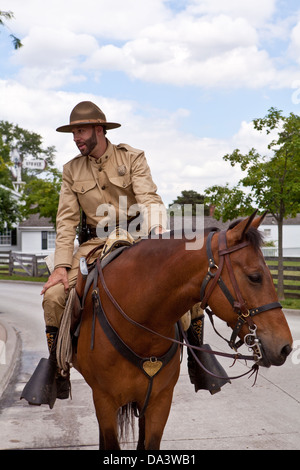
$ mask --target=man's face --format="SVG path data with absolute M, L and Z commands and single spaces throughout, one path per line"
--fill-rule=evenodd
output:
M 95 128 L 90 126 L 84 127 L 75 127 L 72 131 L 74 140 L 82 156 L 87 156 L 91 154 L 97 144 L 97 138 Z

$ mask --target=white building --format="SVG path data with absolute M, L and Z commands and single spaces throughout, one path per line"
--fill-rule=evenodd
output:
M 32 214 L 28 219 L 23 221 L 17 225 L 12 230 L 6 229 L 0 233 L 0 251 L 9 251 L 20 252 L 28 254 L 43 255 L 43 254 L 47 255 L 54 251 L 55 247 L 55 239 L 56 235 L 54 227 L 49 218 L 40 217 L 39 214 Z M 21 197 L 21 193 L 0 184 L 0 187 L 10 192 L 13 198 L 18 201 Z
M 300 214 L 295 218 L 284 219 L 283 226 L 283 257 L 300 257 Z M 270 247 L 265 247 L 263 250 L 265 256 L 278 256 L 278 227 L 277 223 L 275 219 L 272 215 L 267 215 L 265 219 L 260 228 L 264 235 L 265 242 L 274 242 L 274 248 Z
M 22 222 L 15 228 L 11 230 L 6 230 L 2 233 L 0 233 L 0 251 L 11 251 L 29 254 L 43 255 L 43 254 L 47 255 L 54 251 L 55 247 L 55 242 L 56 232 L 49 218 L 39 217 L 39 214 L 32 214 L 28 219 Z
M 39 255 L 54 253 L 56 233 L 54 228 L 49 218 L 39 217 L 39 214 L 32 214 L 28 219 L 20 223 L 18 229 L 18 235 L 19 241 L 18 245 L 19 249 L 22 253 L 34 254 Z

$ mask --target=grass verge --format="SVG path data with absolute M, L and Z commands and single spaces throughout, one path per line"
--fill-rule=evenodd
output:
M 0 280 L 16 281 L 35 282 L 39 282 L 43 283 L 47 281 L 48 277 L 34 277 L 28 276 L 14 275 L 8 276 L 10 275 L 0 275 Z

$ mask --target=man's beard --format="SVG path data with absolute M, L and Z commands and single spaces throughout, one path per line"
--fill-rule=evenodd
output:
M 88 139 L 83 141 L 83 142 L 85 145 L 84 149 L 79 149 L 82 155 L 82 156 L 86 156 L 90 155 L 92 151 L 93 151 L 97 144 L 97 140 L 96 135 L 95 128 L 93 128 L 93 132 L 91 137 Z

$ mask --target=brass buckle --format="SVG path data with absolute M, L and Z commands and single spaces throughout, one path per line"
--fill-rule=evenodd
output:
M 214 269 L 218 270 L 219 269 L 218 265 L 214 264 L 214 265 L 208 267 L 208 272 L 212 277 L 216 275 L 210 271 L 212 270 L 210 269 Z
M 241 313 L 241 316 L 244 318 L 246 318 L 250 316 L 250 311 L 248 308 L 247 313 Z

